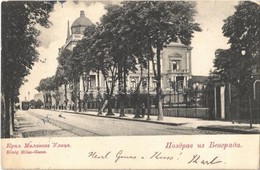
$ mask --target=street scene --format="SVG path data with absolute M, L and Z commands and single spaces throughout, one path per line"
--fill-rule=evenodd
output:
M 1 82 L 1 138 L 60 137 L 115 136 L 168 135 L 207 135 L 238 134 L 260 134 L 260 79 L 259 26 L 260 10 L 259 3 L 248 1 L 214 2 L 162 1 L 107 1 L 103 2 L 89 1 L 15 1 L 2 3 L 2 50 L 1 65 L 2 69 Z

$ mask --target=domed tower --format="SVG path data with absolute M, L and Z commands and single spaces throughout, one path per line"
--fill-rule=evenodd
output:
M 75 20 L 72 24 L 71 29 L 71 33 L 70 35 L 69 24 L 68 22 L 68 26 L 67 37 L 66 42 L 62 49 L 66 49 L 73 50 L 73 49 L 76 45 L 78 41 L 82 39 L 84 35 L 84 32 L 87 26 L 90 26 L 94 24 L 85 16 L 85 15 L 84 11 L 80 11 L 80 17 Z
M 85 28 L 88 26 L 94 25 L 93 24 L 86 16 L 85 18 L 85 14 L 84 11 L 80 11 L 80 17 L 76 19 L 73 23 L 71 27 L 71 30 L 72 34 L 79 34 L 83 35 L 84 33 Z

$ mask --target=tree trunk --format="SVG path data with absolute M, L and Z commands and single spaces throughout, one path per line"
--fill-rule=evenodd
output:
M 77 106 L 78 102 L 77 91 L 77 84 L 75 80 L 74 81 L 74 96 L 75 94 L 74 98 L 75 96 L 74 107 L 74 112 L 77 112 L 78 107 Z
M 64 84 L 65 98 L 65 110 L 67 110 L 68 101 L 67 96 L 67 83 Z
M 120 94 L 120 116 L 118 117 L 125 117 L 124 109 L 125 107 L 125 95 L 124 94 Z
M 125 106 L 126 96 L 127 98 L 126 93 L 126 69 L 124 65 L 124 75 L 123 82 L 124 84 L 123 89 L 124 87 L 122 97 L 120 105 L 121 109 L 120 107 L 120 117 L 125 117 Z
M 5 110 L 4 127 L 4 131 L 1 133 L 4 133 L 4 138 L 10 138 L 10 100 L 8 92 L 7 91 L 4 95 Z
M 140 113 L 141 107 L 140 94 L 137 92 L 135 95 L 134 102 L 135 100 L 134 111 L 135 115 L 134 118 L 141 118 Z
M 108 98 L 107 107 L 107 112 L 106 116 L 114 115 L 113 111 L 112 113 L 111 101 L 111 97 Z
M 163 114 L 162 103 L 161 88 L 161 71 L 160 56 L 160 51 L 161 51 L 158 45 L 157 48 L 157 93 L 158 109 L 158 116 L 157 120 L 163 120 Z
M 49 102 L 50 100 L 49 104 L 49 108 L 51 111 L 52 107 L 52 96 L 50 91 L 49 94 Z
M 97 79 L 98 83 L 98 88 L 97 86 L 98 94 L 98 100 L 97 98 L 98 102 L 97 105 L 98 103 L 98 115 L 102 115 L 101 105 L 101 101 L 100 88 L 100 72 L 98 69 L 97 75 L 98 81 Z
M 150 87 L 150 61 L 148 58 L 148 68 L 147 83 L 147 120 L 150 120 L 151 107 L 150 106 L 150 91 L 149 93 Z M 151 55 L 152 53 L 152 49 L 150 49 L 151 51 Z M 151 56 L 152 58 L 152 55 Z
M 78 95 L 78 106 L 79 112 L 83 111 L 81 109 L 81 101 L 82 101 L 80 97 L 80 80 L 79 83 L 79 87 L 77 97 Z
M 44 104 L 44 109 L 46 109 L 46 96 L 45 92 L 43 92 L 43 96 L 44 102 L 43 100 Z
M 119 73 L 120 74 L 119 81 L 119 86 L 120 84 L 119 88 L 119 92 L 120 96 L 119 95 L 120 105 L 120 116 L 118 117 L 125 117 L 124 108 L 126 107 L 124 106 L 125 100 L 125 80 L 126 82 L 125 77 L 126 77 L 125 74 L 125 69 L 126 68 L 122 69 L 122 66 Z M 122 76 L 123 72 L 122 71 L 124 70 L 124 81 Z M 123 89 L 122 87 L 123 85 Z
M 10 100 L 11 104 L 11 123 L 12 131 L 16 130 L 15 129 L 14 122 L 14 115 L 15 111 L 14 108 L 15 110 L 14 105 L 14 101 L 13 94 Z

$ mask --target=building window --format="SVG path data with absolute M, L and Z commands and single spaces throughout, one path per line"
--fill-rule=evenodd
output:
M 180 69 L 179 65 L 180 63 L 181 62 L 177 60 L 173 60 L 172 63 L 172 67 L 173 71 L 176 71 Z
M 177 84 L 176 85 L 176 90 L 179 92 L 183 92 L 184 84 L 184 76 L 177 76 L 176 79 Z
M 134 88 L 132 89 L 136 88 L 136 78 L 132 77 L 130 78 L 131 84 L 131 88 Z
M 180 80 L 181 81 L 178 81 L 177 87 L 178 87 L 177 91 L 178 89 L 178 92 L 183 92 L 184 84 L 183 85 L 184 81 Z
M 142 87 L 145 88 L 147 87 L 147 78 L 143 78 L 142 83 Z
M 75 32 L 76 34 L 80 34 L 80 28 L 75 28 Z
M 96 79 L 95 75 L 90 75 L 90 88 L 96 88 Z
M 157 84 L 157 79 L 156 81 L 155 77 L 152 77 L 152 88 L 156 88 Z

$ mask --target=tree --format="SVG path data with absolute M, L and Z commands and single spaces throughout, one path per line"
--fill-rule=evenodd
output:
M 41 80 L 38 87 L 36 87 L 36 90 L 40 92 L 41 91 L 42 93 L 43 91 L 44 101 L 45 108 L 51 109 L 52 103 L 53 92 L 54 92 L 57 87 L 55 83 L 54 82 L 54 78 L 55 78 L 53 75 L 52 77 L 48 77 L 44 79 Z
M 99 24 L 95 25 L 87 26 L 84 33 L 84 37 L 81 42 L 82 51 L 82 55 L 84 55 L 83 66 L 83 70 L 88 76 L 91 70 L 92 71 L 97 73 L 97 94 L 96 99 L 98 102 L 98 114 L 101 115 L 102 113 L 101 108 L 102 96 L 100 92 L 100 71 L 101 73 L 103 69 L 104 71 L 104 62 L 103 57 L 105 53 L 105 49 L 103 47 L 101 39 L 100 41 L 100 36 L 102 28 L 102 25 Z M 86 91 L 85 89 L 84 92 L 88 92 L 89 89 L 87 85 Z M 86 96 L 86 102 L 88 102 L 89 97 L 88 99 Z M 87 94 L 84 95 L 87 96 Z
M 70 68 L 68 58 L 70 58 L 73 52 L 67 49 L 63 49 L 61 53 L 58 58 L 58 61 L 59 65 L 56 71 L 55 77 L 56 77 L 57 82 L 58 86 L 64 85 L 65 97 L 65 108 L 67 108 L 68 101 L 67 94 L 67 86 L 69 82 L 70 71 L 71 67 Z
M 103 59 L 101 71 L 106 81 L 107 86 L 107 98 L 109 102 L 113 94 L 116 81 L 118 81 L 118 91 L 126 95 L 126 76 L 129 71 L 137 71 L 137 63 L 140 67 L 147 68 L 147 58 L 153 60 L 153 55 L 152 48 L 156 48 L 157 56 L 157 69 L 158 71 L 155 76 L 157 80 L 157 89 L 159 105 L 159 115 L 158 119 L 162 119 L 161 83 L 160 62 L 160 51 L 168 44 L 173 41 L 180 41 L 185 44 L 189 44 L 194 31 L 200 31 L 198 24 L 194 22 L 195 8 L 195 4 L 190 2 L 123 2 L 122 5 L 113 5 L 107 6 L 107 14 L 102 17 L 101 23 L 98 27 L 98 33 L 90 38 L 94 38 L 93 45 L 99 51 L 96 55 Z M 123 116 L 123 100 L 121 100 L 120 107 L 121 107 L 120 116 Z M 111 109 L 108 109 L 108 114 L 112 114 Z M 110 81 L 110 87 L 108 84 L 108 77 Z M 118 95 L 122 97 L 124 95 Z
M 108 46 L 108 54 L 113 57 L 111 58 L 117 69 L 118 70 L 114 77 L 116 76 L 116 80 L 118 83 L 118 100 L 120 103 L 120 117 L 124 117 L 124 104 L 126 96 L 126 77 L 130 71 L 134 71 L 133 72 L 137 70 L 136 66 L 137 62 L 137 57 L 133 54 L 141 48 L 136 48 L 134 52 L 133 48 L 133 43 L 137 44 L 135 38 L 134 34 L 128 27 L 129 18 L 125 17 L 126 12 L 126 8 L 122 8 L 121 6 L 107 6 L 107 14 L 103 16 L 101 22 L 104 26 L 104 29 L 111 35 L 110 46 Z
M 141 42 L 145 42 L 150 46 L 146 47 L 148 52 L 152 48 L 156 50 L 157 71 L 154 70 L 155 77 L 157 81 L 157 85 L 156 92 L 157 90 L 158 110 L 158 121 L 163 119 L 161 87 L 161 70 L 160 55 L 161 51 L 168 44 L 172 42 L 180 42 L 186 45 L 191 43 L 192 34 L 196 31 L 201 31 L 201 30 L 198 24 L 194 22 L 194 16 L 196 13 L 195 6 L 194 2 L 175 1 L 170 2 L 162 1 L 163 2 L 155 1 L 149 1 L 147 2 L 142 1 L 138 2 L 123 2 L 124 7 L 127 9 L 126 16 L 129 21 L 129 26 L 132 32 L 136 32 L 137 33 L 135 37 L 139 41 L 139 45 Z M 152 54 L 150 52 L 152 61 L 154 61 Z
M 48 28 L 50 24 L 49 20 L 48 22 L 49 14 L 53 9 L 54 2 L 38 1 L 39 2 L 27 1 L 14 1 L 10 2 L 2 2 L 2 40 L 1 75 L 2 82 L 1 91 L 3 99 L 2 104 L 4 106 L 2 109 L 2 122 L 4 122 L 2 129 L 2 137 L 10 138 L 10 116 L 9 107 L 11 110 L 11 117 L 13 122 L 13 116 L 14 112 L 13 105 L 14 98 L 19 94 L 17 92 L 24 81 L 24 77 L 29 74 L 30 70 L 38 58 L 38 53 L 36 49 L 41 43 L 36 39 L 40 32 L 34 27 L 38 24 Z M 16 12 L 13 12 L 14 8 Z
M 215 53 L 214 67 L 216 67 L 214 73 L 218 74 L 223 82 L 227 85 L 230 83 L 239 89 L 238 93 L 241 96 L 246 94 L 250 88 L 252 83 L 252 77 L 251 79 L 253 61 L 251 57 L 247 58 L 244 56 L 242 56 L 241 52 L 231 49 L 224 50 L 222 49 L 217 49 Z
M 222 28 L 224 36 L 228 38 L 230 38 L 229 39 L 228 43 L 231 45 L 231 49 L 240 53 L 243 48 L 247 50 L 247 52 L 251 58 L 256 58 L 257 56 L 259 60 L 259 48 L 260 44 L 259 40 L 260 34 L 259 26 L 260 8 L 259 4 L 249 1 L 242 1 L 234 8 L 236 9 L 235 13 L 226 19 Z M 254 60 L 258 62 L 260 61 L 258 60 Z
M 235 13 L 224 20 L 224 24 L 222 28 L 224 36 L 229 38 L 230 49 L 218 49 L 215 54 L 214 66 L 216 66 L 215 73 L 220 75 L 221 80 L 227 84 L 232 85 L 237 89 L 239 104 L 238 103 L 239 109 L 241 106 L 241 99 L 248 97 L 249 108 L 251 104 L 250 101 L 250 92 L 252 89 L 252 85 L 253 81 L 252 72 L 253 68 L 260 66 L 260 62 L 259 47 L 260 45 L 259 40 L 260 34 L 259 27 L 260 7 L 257 3 L 249 1 L 242 1 L 234 8 L 236 9 Z M 252 116 L 250 113 L 250 128 L 252 125 Z M 244 56 L 242 53 L 244 50 L 246 53 Z
M 43 106 L 43 102 L 39 99 L 38 99 L 35 104 L 35 108 L 38 109 L 39 109 Z
M 33 108 L 34 110 L 36 103 L 36 101 L 34 100 L 30 100 L 30 108 Z
M 239 2 L 239 5 L 235 6 L 236 10 L 234 14 L 226 19 L 224 24 L 222 28 L 224 36 L 228 37 L 229 39 L 230 48 L 225 50 L 221 49 L 216 50 L 215 57 L 214 65 L 216 68 L 215 72 L 220 75 L 222 80 L 227 83 L 230 83 L 234 85 L 239 89 L 239 93 L 243 94 L 248 93 L 248 89 L 251 89 L 252 79 L 251 77 L 252 73 L 252 68 L 259 63 L 260 58 L 259 57 L 259 48 L 260 44 L 259 42 L 260 32 L 258 28 L 259 26 L 260 9 L 259 5 L 253 2 L 248 1 Z M 246 57 L 241 54 L 241 50 L 246 50 Z
M 126 84 L 127 78 L 126 78 L 130 71 L 134 72 L 138 70 L 137 65 L 139 64 L 144 66 L 141 67 L 145 67 L 146 65 L 145 55 L 142 55 L 147 51 L 142 47 L 146 46 L 145 43 L 140 43 L 137 35 L 138 31 L 134 30 L 131 30 L 131 27 L 129 27 L 129 20 L 131 20 L 127 14 L 128 10 L 127 8 L 120 6 L 111 5 L 106 8 L 108 12 L 102 17 L 101 22 L 103 28 L 101 33 L 103 40 L 107 39 L 109 45 L 106 48 L 106 52 L 103 56 L 110 62 L 110 64 L 114 65 L 115 71 L 108 69 L 110 75 L 112 79 L 113 85 L 111 90 L 108 89 L 109 93 L 113 92 L 115 84 L 114 83 L 118 82 L 118 99 L 120 102 L 120 116 L 123 117 L 124 115 L 124 103 L 126 96 Z M 108 73 L 107 71 L 102 73 Z
M 98 67 L 97 68 L 97 64 L 95 60 L 95 54 L 92 47 L 95 42 L 93 41 L 94 39 L 92 38 L 96 31 L 96 26 L 94 25 L 89 25 L 91 26 L 87 26 L 85 30 L 83 39 L 77 43 L 76 47 L 73 50 L 73 55 L 77 57 L 81 62 L 78 66 L 78 74 L 81 75 L 82 81 L 83 83 L 84 97 L 83 101 L 81 101 L 80 96 L 80 94 L 78 94 L 79 98 L 79 110 L 81 110 L 81 105 L 80 103 L 82 102 L 86 104 L 88 102 L 87 98 L 87 94 L 86 94 L 89 90 L 90 77 L 89 76 L 91 71 L 96 71 Z M 85 81 L 87 81 L 87 87 L 85 87 Z M 98 73 L 99 75 L 99 71 L 97 71 Z M 98 79 L 98 83 L 99 85 L 99 81 Z
M 87 27 L 85 33 L 85 38 L 81 42 L 83 49 L 83 54 L 85 58 L 83 61 L 84 67 L 83 65 L 83 70 L 88 74 L 91 70 L 96 71 L 98 75 L 98 80 L 100 71 L 105 79 L 106 85 L 106 100 L 105 104 L 107 105 L 108 109 L 107 115 L 113 115 L 111 105 L 111 99 L 114 92 L 115 84 L 117 81 L 120 74 L 118 68 L 119 68 L 117 55 L 118 45 L 116 40 L 116 36 L 115 31 L 111 26 L 111 24 L 115 23 L 119 14 L 118 12 L 119 6 L 109 6 L 107 15 L 104 15 L 101 20 L 101 24 L 98 24 L 96 27 L 94 26 Z M 101 111 L 100 106 L 99 108 L 99 114 Z M 98 83 L 98 92 L 100 87 Z M 98 82 L 99 84 L 99 79 Z

